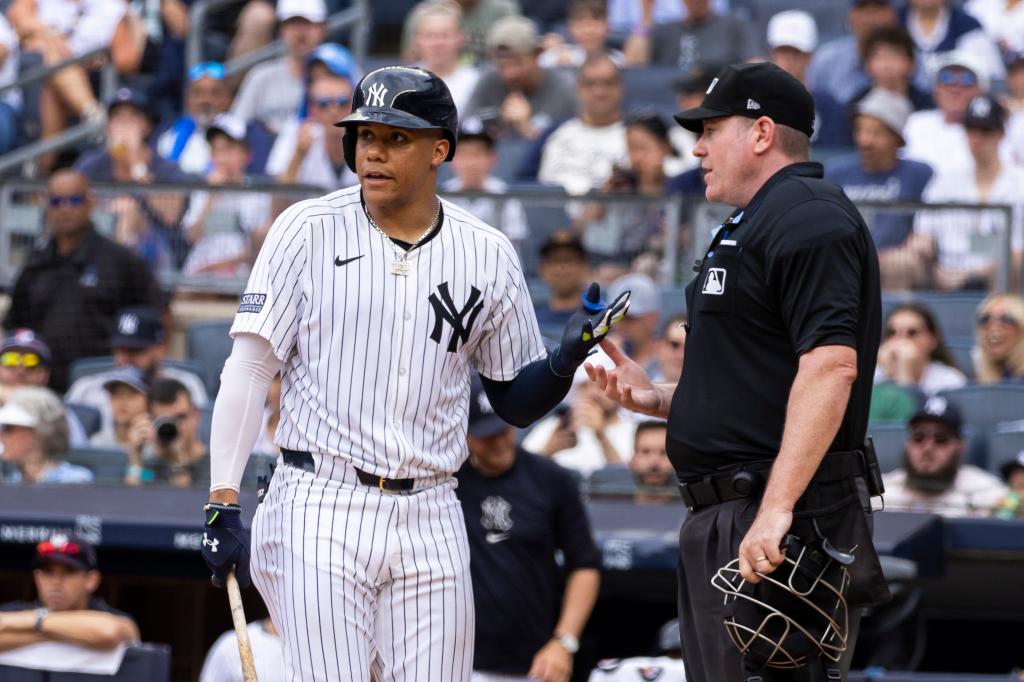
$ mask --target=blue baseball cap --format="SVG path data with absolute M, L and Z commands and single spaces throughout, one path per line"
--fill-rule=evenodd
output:
M 152 118 L 149 100 L 145 94 L 141 91 L 125 87 L 121 87 L 108 100 L 106 104 L 108 112 L 112 112 L 116 107 L 124 105 L 132 106 L 147 116 Z
M 350 52 L 343 46 L 337 43 L 323 43 L 313 50 L 305 59 L 305 68 L 308 80 L 309 70 L 314 63 L 321 63 L 334 75 L 347 79 L 354 85 L 362 78 L 362 71 Z

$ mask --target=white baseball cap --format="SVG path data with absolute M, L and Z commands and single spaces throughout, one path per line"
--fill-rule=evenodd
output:
M 17 426 L 35 428 L 38 424 L 38 420 L 28 411 L 20 405 L 13 402 L 9 402 L 0 409 L 0 425 L 9 426 Z
M 327 10 L 324 0 L 278 0 L 277 5 L 277 17 L 280 22 L 283 22 L 293 18 L 303 18 L 313 23 L 322 23 L 326 21 L 327 15 Z
M 896 134 L 900 139 L 901 145 L 905 143 L 903 133 L 907 120 L 912 112 L 912 104 L 909 99 L 903 96 L 881 88 L 874 88 L 858 103 L 856 111 L 858 115 L 867 115 L 879 120 Z
M 234 141 L 239 142 L 246 142 L 246 123 L 239 118 L 229 113 L 222 113 L 215 117 L 207 130 L 206 137 L 209 142 L 215 133 L 220 133 L 225 135 Z
M 784 47 L 791 47 L 805 53 L 813 53 L 817 47 L 818 39 L 818 32 L 814 18 L 808 12 L 797 10 L 788 10 L 776 14 L 770 19 L 767 29 L 767 41 L 770 48 Z

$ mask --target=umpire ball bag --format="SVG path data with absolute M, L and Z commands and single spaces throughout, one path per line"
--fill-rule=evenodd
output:
M 379 123 L 407 129 L 440 129 L 450 145 L 445 161 L 450 161 L 455 155 L 458 125 L 457 110 L 450 92 L 443 80 L 425 69 L 402 66 L 385 66 L 372 71 L 362 78 L 356 87 L 352 103 L 352 113 L 334 125 L 345 128 L 343 144 L 345 160 L 350 169 L 355 172 L 356 129 L 359 123 Z

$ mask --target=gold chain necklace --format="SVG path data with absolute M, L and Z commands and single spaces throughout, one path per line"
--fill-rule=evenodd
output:
M 436 206 L 435 215 L 424 233 L 412 244 L 408 250 L 404 250 L 395 243 L 393 239 L 384 232 L 377 224 L 364 206 L 364 212 L 371 227 L 379 233 L 391 247 L 395 253 L 396 259 L 391 266 L 391 273 L 397 276 L 408 276 L 409 272 L 409 265 L 407 261 L 408 254 L 420 244 L 436 227 L 439 219 L 441 206 L 439 199 Z

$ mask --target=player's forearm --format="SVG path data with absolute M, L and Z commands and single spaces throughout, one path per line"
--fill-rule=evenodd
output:
M 47 639 L 61 641 L 97 649 L 111 649 L 121 644 L 139 640 L 139 636 L 136 626 L 128 618 L 98 611 L 81 610 L 51 613 L 42 622 L 42 633 Z
M 600 572 L 596 569 L 578 569 L 570 574 L 566 586 L 561 613 L 555 628 L 555 634 L 570 634 L 578 638 L 582 632 L 589 618 L 597 599 L 600 585 Z
M 275 374 L 280 370 L 281 362 L 275 357 L 269 342 L 252 334 L 240 334 L 234 341 L 231 355 L 226 362 L 222 375 L 222 384 L 215 403 L 211 436 L 211 502 L 237 503 L 237 493 L 244 468 L 260 430 L 267 393 Z
M 801 356 L 798 371 L 793 383 L 788 403 L 781 448 L 772 469 L 761 505 L 761 509 L 791 511 L 809 483 L 837 432 L 842 421 L 857 372 L 856 352 L 847 346 L 823 346 L 815 349 Z
M 546 356 L 524 367 L 512 381 L 500 382 L 482 377 L 482 382 L 489 401 L 497 414 L 507 422 L 521 428 L 529 426 L 547 414 L 564 399 L 572 384 L 572 376 L 565 377 L 557 375 L 551 369 L 549 358 Z

